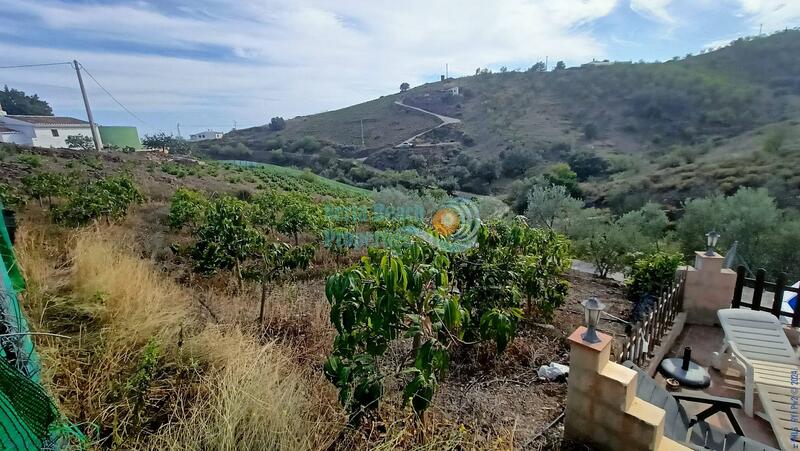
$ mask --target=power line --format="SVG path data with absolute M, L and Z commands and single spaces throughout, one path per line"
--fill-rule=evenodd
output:
M 141 123 L 149 126 L 155 128 L 154 126 L 146 122 L 124 105 L 103 86 L 86 68 L 81 62 L 79 64 L 83 70 L 100 88 L 113 100 L 122 108 Z
M 71 65 L 71 62 L 60 62 L 56 63 L 52 63 L 34 64 L 19 65 L 5 66 L 0 66 L 0 69 L 11 69 L 20 68 L 41 67 L 48 66 L 67 65 Z

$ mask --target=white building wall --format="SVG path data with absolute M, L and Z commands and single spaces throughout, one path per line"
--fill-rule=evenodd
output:
M 10 143 L 27 146 L 31 146 L 32 142 L 30 136 L 22 133 L 8 133 L 0 132 L 0 143 Z
M 86 136 L 90 138 L 92 137 L 92 133 L 88 127 L 66 127 L 62 126 L 44 127 L 37 127 L 35 129 L 34 145 L 40 147 L 67 148 L 66 138 L 69 136 L 78 135 Z M 59 136 L 55 137 L 53 135 L 52 130 L 57 130 Z

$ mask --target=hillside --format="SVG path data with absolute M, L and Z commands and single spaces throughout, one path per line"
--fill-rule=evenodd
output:
M 418 182 L 473 192 L 503 194 L 514 190 L 510 182 L 549 173 L 553 164 L 566 162 L 575 167 L 586 163 L 586 155 L 600 157 L 577 175 L 587 202 L 623 210 L 650 200 L 677 205 L 683 198 L 718 191 L 730 193 L 738 186 L 768 186 L 775 196 L 790 203 L 800 192 L 800 180 L 787 169 L 800 163 L 797 123 L 800 111 L 800 30 L 790 30 L 767 37 L 740 39 L 719 50 L 660 63 L 617 63 L 546 72 L 539 71 L 488 73 L 422 85 L 414 89 L 336 111 L 290 119 L 282 132 L 259 127 L 229 133 L 221 142 L 198 144 L 199 152 L 312 168 L 315 172 L 364 186 L 393 179 L 375 175 L 374 169 L 408 171 L 401 179 L 418 176 Z M 394 102 L 401 99 L 406 104 L 462 120 L 418 139 L 414 148 L 395 148 L 404 140 L 439 123 L 433 116 L 399 106 Z M 364 148 L 360 144 L 360 119 L 364 119 Z M 457 96 L 446 90 L 458 87 Z

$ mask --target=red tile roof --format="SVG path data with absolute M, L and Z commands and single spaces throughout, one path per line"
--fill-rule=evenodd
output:
M 46 116 L 20 115 L 9 115 L 6 117 L 22 121 L 35 125 L 47 126 L 64 125 L 84 126 L 88 126 L 88 122 L 70 117 Z

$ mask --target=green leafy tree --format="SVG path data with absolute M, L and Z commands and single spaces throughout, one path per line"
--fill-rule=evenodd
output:
M 325 376 L 339 389 L 339 400 L 350 413 L 351 421 L 356 422 L 368 411 L 377 408 L 384 392 L 383 382 L 385 375 L 378 362 L 394 341 L 402 337 L 413 338 L 412 352 L 400 366 L 412 365 L 400 371 L 407 376 L 403 392 L 404 402 L 410 402 L 414 410 L 421 416 L 429 406 L 439 381 L 448 367 L 450 359 L 446 344 L 459 335 L 462 320 L 465 315 L 459 304 L 458 296 L 451 294 L 448 273 L 449 260 L 445 255 L 428 246 L 413 243 L 400 253 L 386 249 L 370 249 L 367 255 L 357 267 L 330 276 L 326 283 L 326 296 L 331 305 L 331 320 L 337 332 L 332 353 L 324 365 Z
M 277 131 L 284 130 L 286 126 L 286 121 L 281 117 L 272 117 L 268 125 L 268 128 L 273 131 Z
M 280 218 L 277 223 L 276 228 L 279 232 L 292 236 L 294 239 L 295 245 L 299 245 L 299 233 L 303 231 L 313 232 L 317 232 L 319 228 L 320 222 L 324 218 L 320 209 L 308 201 L 297 197 L 287 197 L 283 206 Z
M 263 234 L 251 223 L 251 206 L 245 202 L 231 197 L 223 197 L 212 202 L 206 210 L 204 222 L 193 232 L 195 242 L 190 251 L 198 270 L 205 273 L 212 273 L 221 269 L 233 269 L 236 275 L 240 291 L 243 289 L 242 266 L 243 262 L 257 253 L 265 241 Z
M 25 176 L 22 180 L 22 184 L 24 191 L 28 196 L 36 199 L 41 207 L 45 197 L 48 201 L 48 206 L 52 207 L 52 198 L 61 196 L 67 193 L 69 189 L 73 184 L 73 180 L 60 174 L 48 173 L 40 173 L 38 174 Z
M 542 72 L 546 71 L 546 66 L 544 62 L 540 61 L 538 61 L 528 70 L 531 72 Z
M 657 247 L 658 242 L 663 239 L 666 230 L 669 224 L 669 220 L 662 206 L 649 202 L 639 209 L 626 213 L 616 221 L 617 225 L 621 228 L 623 233 L 628 237 L 629 245 L 632 252 L 650 252 L 653 248 Z
M 306 269 L 309 265 L 315 254 L 315 246 L 311 244 L 300 246 L 291 246 L 287 243 L 273 242 L 269 242 L 262 247 L 257 257 L 261 262 L 260 272 L 256 272 L 256 278 L 260 279 L 261 287 L 261 295 L 259 319 L 259 324 L 263 325 L 265 308 L 268 290 L 269 285 L 280 281 L 285 274 L 291 271 L 299 269 Z
M 545 180 L 552 184 L 564 186 L 572 197 L 581 197 L 581 191 L 578 185 L 578 178 L 576 174 L 567 163 L 562 163 L 551 166 L 544 175 Z
M 583 151 L 575 152 L 570 155 L 567 160 L 570 167 L 576 174 L 579 181 L 584 181 L 591 177 L 599 177 L 607 174 L 610 165 L 607 160 L 594 153 L 585 150 Z
M 112 176 L 81 185 L 77 190 L 70 192 L 65 205 L 52 208 L 54 220 L 72 226 L 81 225 L 104 217 L 108 221 L 124 217 L 132 205 L 141 203 L 144 199 L 131 178 L 124 175 L 122 176 Z
M 625 268 L 630 249 L 628 239 L 623 230 L 616 222 L 606 222 L 595 230 L 592 236 L 586 240 L 586 253 L 591 259 L 596 269 L 597 275 L 602 278 L 606 278 L 609 273 L 622 271 Z
M 9 89 L 7 84 L 0 93 L 0 104 L 4 110 L 10 115 L 37 115 L 52 116 L 53 114 L 51 107 L 47 102 L 40 99 L 37 94 L 29 95 L 22 91 L 14 89 Z
M 586 140 L 592 140 L 596 139 L 599 135 L 599 130 L 597 126 L 593 123 L 586 123 L 583 128 L 583 134 Z
M 558 61 L 555 66 L 554 70 L 556 71 L 565 70 L 566 68 L 564 61 Z
M 0 183 L 0 201 L 3 205 L 8 207 L 22 205 L 24 204 L 24 199 L 17 191 L 13 186 L 4 183 Z
M 665 289 L 673 282 L 678 266 L 683 263 L 683 258 L 680 253 L 661 251 L 656 251 L 639 257 L 634 261 L 626 275 L 627 277 L 626 283 L 628 291 L 628 297 L 633 301 L 637 301 L 643 296 L 647 294 L 655 296 L 660 296 Z
M 162 149 L 172 153 L 181 154 L 189 154 L 191 150 L 188 143 L 184 139 L 161 132 L 153 135 L 145 135 L 141 142 L 143 146 L 149 149 Z
M 769 153 L 774 154 L 778 154 L 781 150 L 785 142 L 787 133 L 786 129 L 782 128 L 779 128 L 772 131 L 765 140 L 763 146 L 763 151 Z
M 86 151 L 90 151 L 95 150 L 95 146 L 93 138 L 83 135 L 71 135 L 66 137 L 65 141 L 69 149 L 73 149 Z
M 546 318 L 563 300 L 568 286 L 563 280 L 563 269 L 569 266 L 569 244 L 563 237 L 552 232 L 530 229 L 522 220 L 512 222 L 495 222 L 481 226 L 477 239 L 477 246 L 461 254 L 453 255 L 453 262 L 455 279 L 461 294 L 461 304 L 469 314 L 469 321 L 465 327 L 465 339 L 470 340 L 478 339 L 495 341 L 498 352 L 502 352 L 515 336 L 517 324 L 522 315 L 522 296 L 527 297 L 532 309 L 534 300 L 538 311 Z M 538 269 L 531 266 L 546 265 Z
M 169 214 L 168 221 L 170 228 L 174 230 L 179 230 L 188 225 L 192 229 L 202 223 L 206 212 L 210 204 L 208 200 L 202 193 L 183 187 L 177 189 L 172 198 Z
M 743 262 L 753 271 L 759 267 L 767 267 L 771 255 L 785 243 L 777 242 L 776 238 L 787 222 L 791 223 L 791 216 L 781 211 L 766 189 L 741 188 L 732 196 L 717 195 L 705 198 L 687 200 L 684 205 L 684 213 L 676 225 L 675 234 L 681 244 L 682 250 L 688 254 L 706 248 L 705 234 L 713 229 L 722 234 L 717 248 L 723 253 L 738 240 L 737 253 L 739 262 Z M 790 268 L 790 274 L 798 270 Z M 766 268 L 775 272 L 779 269 Z
M 564 186 L 558 185 L 534 185 L 528 193 L 527 209 L 525 213 L 526 217 L 533 226 L 556 230 L 567 233 L 570 222 L 580 218 L 579 213 L 584 205 L 583 201 L 573 198 Z
M 400 86 L 400 90 L 401 92 L 405 92 L 409 90 L 410 88 L 410 87 L 409 83 L 405 82 L 402 82 Z
M 526 298 L 528 316 L 535 315 L 550 321 L 556 308 L 562 305 L 568 292 L 570 285 L 563 277 L 569 270 L 571 266 L 570 251 L 570 243 L 567 238 L 550 230 L 528 228 L 520 225 L 519 247 L 522 260 L 521 265 L 521 280 L 522 290 Z

